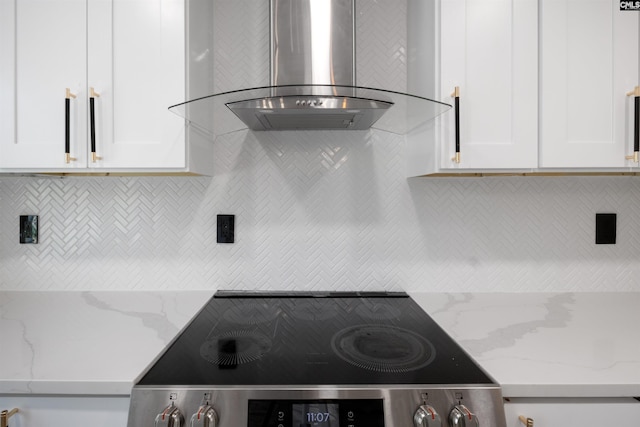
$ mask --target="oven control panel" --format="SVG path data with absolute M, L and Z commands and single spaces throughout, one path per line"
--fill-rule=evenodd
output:
M 395 388 L 381 389 L 357 388 L 338 390 L 322 388 L 303 390 L 288 390 L 239 388 L 199 389 L 176 388 L 152 389 L 134 387 L 131 398 L 128 427 L 364 427 L 507 427 L 502 396 L 499 388 Z
M 384 427 L 383 399 L 341 399 L 337 400 L 248 400 L 248 427 L 380 427 Z

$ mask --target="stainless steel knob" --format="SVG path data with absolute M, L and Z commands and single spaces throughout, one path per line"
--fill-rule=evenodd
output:
M 441 419 L 439 415 L 434 408 L 429 405 L 421 405 L 417 410 L 414 415 L 414 427 L 441 427 L 442 425 Z
M 455 406 L 452 410 L 449 416 L 449 420 L 452 427 L 478 427 L 479 423 L 477 417 L 465 406 L 460 404 Z
M 191 427 L 216 427 L 218 419 L 216 411 L 209 405 L 201 405 L 198 410 L 191 418 Z
M 182 427 L 184 424 L 184 417 L 176 406 L 172 402 L 172 404 L 165 408 L 163 412 L 157 415 L 155 419 L 155 427 Z

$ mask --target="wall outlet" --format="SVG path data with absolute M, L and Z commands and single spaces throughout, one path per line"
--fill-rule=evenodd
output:
M 616 244 L 616 226 L 617 214 L 613 213 L 596 213 L 596 233 L 595 244 Z
M 20 244 L 34 244 L 38 243 L 38 215 L 21 215 L 19 219 L 19 228 Z
M 217 243 L 234 243 L 235 223 L 235 215 L 217 215 Z

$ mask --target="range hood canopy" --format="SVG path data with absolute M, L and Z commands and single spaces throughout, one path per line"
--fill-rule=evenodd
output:
M 388 90 L 356 86 L 355 81 L 355 0 L 270 0 L 271 85 L 218 93 L 171 106 L 169 109 L 215 137 L 245 129 L 260 131 L 265 130 L 365 130 L 371 128 L 403 135 L 427 122 L 452 107 L 447 104 L 419 96 Z

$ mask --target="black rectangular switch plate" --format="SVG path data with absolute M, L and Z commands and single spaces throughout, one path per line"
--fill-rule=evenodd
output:
M 217 243 L 234 243 L 234 238 L 235 228 L 234 230 L 235 216 L 233 215 L 217 215 Z
M 616 230 L 617 214 L 613 213 L 596 213 L 596 235 L 595 244 L 616 244 Z
M 19 219 L 20 244 L 34 244 L 38 243 L 38 215 L 21 215 Z

